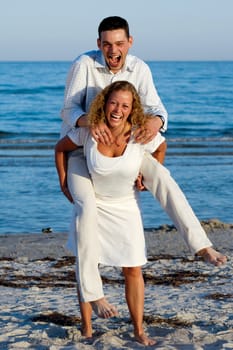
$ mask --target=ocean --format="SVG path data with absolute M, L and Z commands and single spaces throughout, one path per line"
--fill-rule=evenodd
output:
M 49 227 L 55 232 L 66 232 L 69 228 L 72 206 L 60 192 L 54 161 L 54 146 L 59 137 L 61 121 L 60 112 L 63 102 L 65 80 L 71 62 L 0 62 L 0 202 L 0 234 L 41 233 L 42 229 Z M 233 61 L 211 62 L 154 62 L 148 62 L 152 72 L 154 81 L 160 96 L 169 113 L 168 130 L 165 134 L 168 146 L 165 164 L 184 192 L 195 213 L 200 220 L 215 218 L 228 223 L 233 223 L 232 197 L 233 181 Z M 153 228 L 165 224 L 173 224 L 149 192 L 143 192 L 140 197 L 145 228 Z

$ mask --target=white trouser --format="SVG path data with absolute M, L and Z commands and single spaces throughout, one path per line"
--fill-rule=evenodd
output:
M 73 236 L 73 241 L 75 245 L 75 252 L 77 257 L 76 270 L 76 276 L 82 301 L 93 301 L 103 297 L 103 292 L 102 283 L 98 269 L 98 243 L 97 216 L 94 191 L 92 183 L 89 176 L 84 156 L 79 151 L 75 151 L 70 155 L 68 163 L 68 186 L 74 200 L 74 211 L 70 234 Z M 171 219 L 191 251 L 195 253 L 201 249 L 212 245 L 201 225 L 180 188 L 171 176 L 169 171 L 149 154 L 145 153 L 141 168 L 145 186 L 159 202 Z
M 184 194 L 167 169 L 148 153 L 145 153 L 141 168 L 141 172 L 143 175 L 143 182 L 146 187 L 159 202 L 170 218 L 183 238 L 191 252 L 195 253 L 204 248 L 212 245 L 200 223 L 189 204 Z
M 81 300 L 86 302 L 100 299 L 104 296 L 103 292 L 102 281 L 99 273 L 98 266 L 99 246 L 98 242 L 97 219 L 96 201 L 92 183 L 90 177 L 82 149 L 73 152 L 69 155 L 68 164 L 68 178 L 67 176 L 68 187 L 74 200 L 73 215 L 69 235 L 69 241 L 67 246 L 71 249 L 76 256 L 76 278 L 80 294 Z

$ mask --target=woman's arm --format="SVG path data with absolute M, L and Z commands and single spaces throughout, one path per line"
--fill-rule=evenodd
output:
M 158 147 L 152 154 L 152 155 L 156 160 L 162 164 L 163 164 L 164 161 L 167 148 L 167 146 L 166 141 L 163 141 Z M 144 185 L 143 182 L 143 177 L 141 173 L 140 172 L 135 182 L 136 188 L 140 191 L 145 191 L 147 190 Z
M 67 153 L 74 150 L 78 148 L 78 146 L 72 142 L 70 138 L 66 135 L 65 137 L 58 141 L 55 147 L 55 162 L 58 175 L 59 179 L 60 185 L 61 190 L 68 200 L 73 203 L 73 200 L 68 188 L 67 183 Z
M 162 164 L 164 163 L 165 155 L 166 155 L 167 145 L 166 141 L 163 141 L 159 146 L 152 154 L 153 157 L 157 159 L 157 161 L 161 163 Z

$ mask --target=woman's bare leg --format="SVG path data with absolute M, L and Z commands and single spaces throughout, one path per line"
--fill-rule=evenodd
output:
M 144 302 L 144 282 L 142 274 L 141 267 L 124 267 L 123 272 L 125 279 L 125 289 L 126 299 L 134 328 L 134 334 L 137 341 L 146 346 L 153 345 L 157 342 L 155 340 L 148 337 L 145 333 L 143 326 Z
M 80 299 L 80 294 L 78 288 L 77 289 L 77 293 L 79 302 L 81 317 L 81 331 L 83 336 L 87 338 L 91 338 L 93 333 L 92 324 L 91 317 L 92 319 L 92 307 L 90 303 L 88 302 L 82 302 Z

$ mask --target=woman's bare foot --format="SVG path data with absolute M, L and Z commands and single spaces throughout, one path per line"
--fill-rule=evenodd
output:
M 227 259 L 227 257 L 214 249 L 215 248 L 209 247 L 208 247 L 200 250 L 196 255 L 201 257 L 203 258 L 205 262 L 210 263 L 216 266 L 220 266 L 226 263 Z
M 95 301 L 92 301 L 91 304 L 93 310 L 98 317 L 103 318 L 109 318 L 119 316 L 119 314 L 115 306 L 109 304 L 106 298 L 102 298 Z
M 154 339 L 150 338 L 144 333 L 140 334 L 135 334 L 135 337 L 136 341 L 137 341 L 142 344 L 146 346 L 151 346 L 157 343 L 156 342 Z

